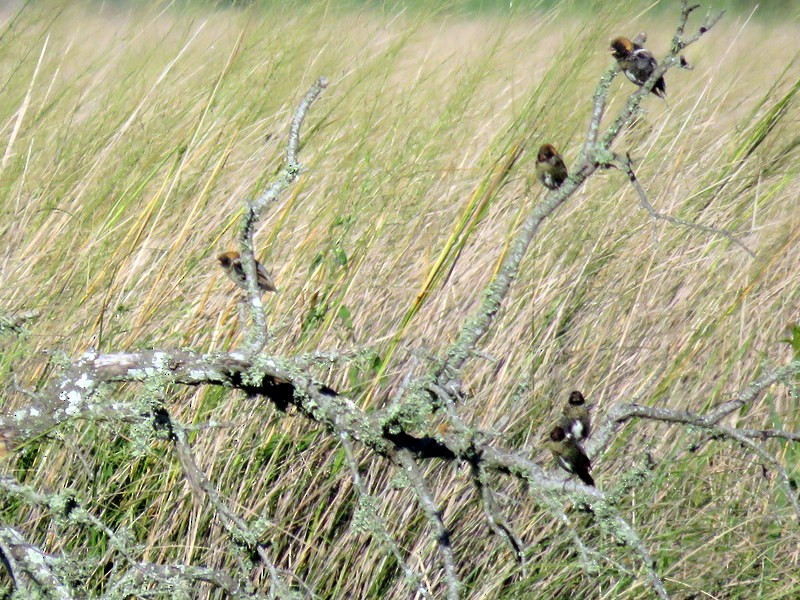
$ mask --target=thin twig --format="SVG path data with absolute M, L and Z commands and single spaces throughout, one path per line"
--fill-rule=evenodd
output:
M 454 555 L 450 540 L 450 533 L 443 521 L 442 515 L 428 486 L 413 457 L 410 452 L 403 450 L 396 453 L 396 462 L 401 466 L 413 489 L 424 514 L 433 528 L 436 535 L 437 546 L 444 566 L 448 600 L 460 600 L 460 583 L 457 572 Z
M 656 220 L 663 220 L 673 224 L 697 230 L 722 236 L 743 249 L 751 256 L 755 259 L 756 255 L 746 244 L 726 229 L 708 226 L 695 223 L 660 212 L 655 209 L 649 201 L 644 190 L 633 171 L 631 156 L 627 153 L 623 156 L 616 155 L 618 164 L 628 177 L 631 184 L 639 196 L 640 204 L 649 214 L 654 223 L 654 229 Z
M 373 531 L 383 543 L 387 545 L 393 557 L 403 571 L 406 583 L 425 599 L 432 598 L 430 592 L 422 582 L 422 578 L 413 570 L 402 556 L 399 546 L 390 533 L 370 501 L 372 497 L 369 493 L 360 475 L 352 443 L 346 432 L 340 431 L 338 436 L 350 468 L 353 482 L 361 497 L 362 501 L 360 505 L 363 509 L 369 511 L 368 518 Z
M 786 365 L 768 372 L 743 390 L 732 400 L 722 403 L 710 411 L 706 418 L 710 423 L 714 423 L 718 422 L 725 417 L 737 411 L 743 406 L 751 403 L 766 389 L 777 382 L 786 381 L 800 373 L 800 360 L 794 360 Z
M 511 526 L 501 513 L 496 504 L 493 492 L 487 483 L 487 473 L 476 460 L 471 466 L 472 480 L 480 496 L 485 517 L 490 528 L 497 535 L 506 540 L 519 564 L 524 567 L 524 558 L 523 543 L 514 532 Z

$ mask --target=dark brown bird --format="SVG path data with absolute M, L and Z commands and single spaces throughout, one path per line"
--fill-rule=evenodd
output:
M 539 149 L 535 168 L 537 177 L 542 184 L 550 190 L 557 190 L 568 176 L 567 168 L 561 156 L 554 146 L 550 144 L 544 144 Z
M 546 444 L 551 451 L 558 465 L 568 472 L 577 475 L 584 484 L 591 486 L 595 486 L 594 481 L 589 473 L 591 466 L 589 459 L 574 439 L 567 436 L 563 428 L 559 426 L 555 426 L 550 433 L 550 438 Z
M 235 251 L 227 251 L 218 255 L 217 258 L 221 266 L 230 279 L 243 289 L 247 290 L 246 276 L 239 253 Z M 261 263 L 256 262 L 256 266 L 257 284 L 259 289 L 266 292 L 277 292 L 272 276 Z
M 638 44 L 624 37 L 617 37 L 610 43 L 611 53 L 628 79 L 639 86 L 644 85 L 658 65 L 653 54 Z M 652 93 L 663 99 L 667 98 L 664 78 L 660 76 L 652 89 Z
M 579 442 L 589 437 L 591 429 L 589 410 L 586 405 L 584 397 L 580 391 L 572 391 L 570 395 L 567 403 L 562 412 L 563 415 L 559 422 L 559 426 L 564 430 L 567 436 Z

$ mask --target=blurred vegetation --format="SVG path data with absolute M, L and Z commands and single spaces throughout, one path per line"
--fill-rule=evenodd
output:
M 367 8 L 388 14 L 395 14 L 408 10 L 429 14 L 457 15 L 477 17 L 483 15 L 513 15 L 522 16 L 554 10 L 567 14 L 601 14 L 610 4 L 604 0 L 355 0 L 328 0 L 323 3 L 311 0 L 178 0 L 169 4 L 178 10 L 190 7 L 237 8 L 285 9 L 290 10 L 322 5 L 327 10 L 339 11 L 356 10 Z M 746 16 L 752 13 L 758 18 L 771 19 L 800 17 L 800 5 L 794 0 L 770 0 L 766 3 L 752 0 L 715 0 L 703 6 L 715 10 L 726 9 L 733 16 Z M 630 0 L 626 6 L 626 13 L 655 16 L 675 11 L 681 0 Z M 123 7 L 147 4 L 146 0 L 105 0 L 102 4 Z

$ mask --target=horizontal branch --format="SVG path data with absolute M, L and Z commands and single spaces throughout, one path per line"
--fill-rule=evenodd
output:
M 7 571 L 14 585 L 14 597 L 25 597 L 36 598 L 41 597 L 56 598 L 60 600 L 68 600 L 79 597 L 59 578 L 54 567 L 58 559 L 26 541 L 21 533 L 14 528 L 3 526 L 0 530 L 0 561 Z
M 216 385 L 267 398 L 281 411 L 293 407 L 310 419 L 337 433 L 342 432 L 378 454 L 395 460 L 394 453 L 403 450 L 408 451 L 418 459 L 460 460 L 463 456 L 474 454 L 474 439 L 464 440 L 465 436 L 447 435 L 441 437 L 417 436 L 397 431 L 387 431 L 376 414 L 367 414 L 350 399 L 293 367 L 292 362 L 263 355 L 252 361 L 242 353 L 201 354 L 181 350 L 110 354 L 86 353 L 57 381 L 42 394 L 39 401 L 18 410 L 12 415 L 0 417 L 0 433 L 7 433 L 16 447 L 68 420 L 77 418 L 107 420 L 115 411 L 126 420 L 137 414 L 132 405 L 112 400 L 103 403 L 95 401 L 94 394 L 102 384 L 118 382 L 142 382 L 155 379 L 165 384 Z M 481 460 L 484 468 L 521 478 L 543 490 L 576 492 L 601 500 L 603 494 L 594 488 L 550 476 L 538 465 L 526 457 L 487 445 L 481 448 Z

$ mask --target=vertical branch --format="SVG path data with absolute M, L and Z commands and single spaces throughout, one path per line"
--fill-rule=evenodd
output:
M 435 531 L 437 543 L 445 569 L 445 578 L 447 586 L 447 600 L 460 600 L 460 584 L 455 564 L 455 560 L 450 540 L 450 534 L 443 522 L 441 512 L 438 508 L 421 472 L 409 451 L 401 450 L 396 453 L 396 460 L 403 469 L 413 488 L 422 509 Z
M 518 272 L 522 260 L 530 244 L 544 221 L 571 196 L 596 167 L 588 165 L 585 170 L 568 179 L 558 190 L 549 193 L 544 200 L 534 208 L 512 241 L 498 273 L 483 292 L 483 300 L 475 312 L 465 323 L 461 329 L 456 340 L 448 347 L 444 361 L 436 374 L 436 384 L 446 389 L 453 375 L 461 370 L 479 341 L 489 330 Z
M 602 76 L 599 84 L 595 91 L 593 99 L 593 108 L 585 142 L 578 160 L 579 164 L 588 161 L 593 154 L 596 144 L 610 86 L 614 78 L 619 73 L 619 67 L 616 63 Z
M 256 535 L 247 524 L 224 503 L 218 491 L 204 473 L 199 469 L 189 447 L 183 428 L 169 420 L 175 451 L 185 475 L 195 493 L 202 499 L 206 498 L 213 506 L 217 515 L 233 541 L 246 545 L 248 549 L 256 553 L 269 572 L 272 584 L 280 598 L 291 598 L 291 592 L 280 576 L 277 568 L 261 546 Z
M 485 516 L 490 529 L 497 535 L 505 539 L 513 552 L 518 563 L 524 567 L 524 555 L 522 542 L 517 536 L 510 525 L 500 512 L 494 499 L 494 495 L 487 481 L 487 473 L 479 462 L 475 461 L 470 463 L 473 482 L 480 495 Z
M 339 430 L 338 435 L 351 471 L 353 482 L 361 497 L 361 506 L 368 510 L 370 525 L 378 529 L 377 533 L 382 542 L 387 544 L 391 553 L 402 570 L 407 582 L 423 599 L 427 600 L 431 598 L 429 590 L 422 584 L 421 579 L 411 568 L 401 555 L 399 547 L 378 515 L 370 501 L 371 497 L 360 475 L 351 440 L 345 431 Z
M 247 296 L 252 321 L 246 344 L 247 351 L 252 355 L 262 351 L 267 342 L 267 327 L 256 274 L 255 252 L 253 238 L 255 227 L 267 206 L 273 202 L 293 183 L 298 179 L 301 170 L 297 157 L 300 141 L 300 129 L 311 106 L 328 84 L 327 78 L 319 77 L 305 95 L 295 112 L 291 123 L 286 155 L 286 164 L 283 170 L 266 190 L 256 200 L 247 200 L 240 228 L 239 242 L 241 258 L 247 281 Z

